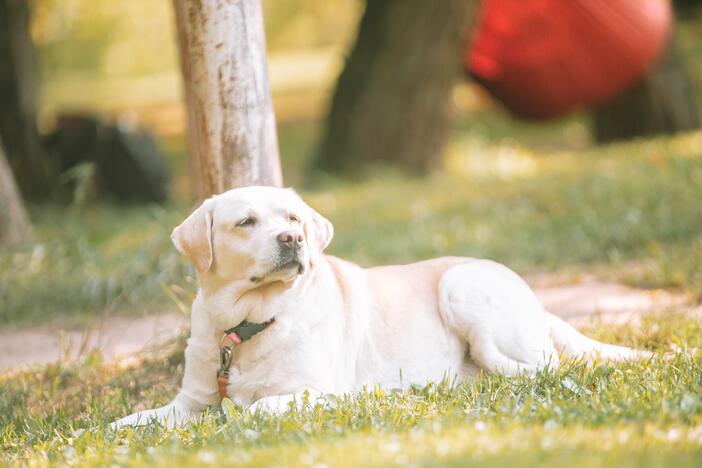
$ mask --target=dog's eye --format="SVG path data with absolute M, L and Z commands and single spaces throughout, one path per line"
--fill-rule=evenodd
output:
M 299 217 L 295 215 L 289 215 L 288 217 L 289 221 L 299 224 L 301 221 Z
M 235 226 L 239 227 L 243 227 L 252 226 L 256 224 L 256 222 L 255 218 L 250 217 L 242 220 Z

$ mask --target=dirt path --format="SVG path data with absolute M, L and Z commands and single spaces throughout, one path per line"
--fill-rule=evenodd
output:
M 99 349 L 105 359 L 121 359 L 147 351 L 160 348 L 187 331 L 188 317 L 174 314 L 160 314 L 141 318 L 111 317 L 104 320 L 97 326 L 80 331 L 70 330 L 63 330 L 54 326 L 30 328 L 14 331 L 0 331 L 0 372 L 34 364 L 46 364 L 62 359 L 75 359 L 95 349 Z
M 0 372 L 6 371 L 34 364 L 46 364 L 62 358 L 72 359 L 98 348 L 106 359 L 123 359 L 136 356 L 143 352 L 160 347 L 187 331 L 188 317 L 174 314 L 164 314 L 140 318 L 110 317 L 101 322 L 99 326 L 82 331 L 70 331 L 44 327 L 31 328 L 18 331 L 0 331 Z M 641 290 L 613 283 L 606 283 L 587 277 L 574 284 L 561 284 L 552 276 L 535 276 L 528 279 L 546 308 L 577 326 L 585 324 L 594 318 L 619 323 L 628 321 L 635 323 L 642 314 L 674 307 L 686 307 L 690 303 L 685 296 L 659 290 Z

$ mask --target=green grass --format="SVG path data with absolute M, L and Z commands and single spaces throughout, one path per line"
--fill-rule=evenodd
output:
M 358 184 L 329 180 L 302 193 L 307 200 L 335 223 L 336 235 L 329 252 L 367 265 L 408 261 L 440 255 L 464 255 L 497 259 L 524 273 L 549 270 L 588 271 L 639 286 L 677 288 L 699 298 L 702 293 L 702 168 L 702 133 L 604 147 L 565 151 L 536 150 L 512 140 L 496 140 L 467 128 L 457 130 L 444 170 L 424 179 L 413 178 L 382 170 Z M 79 324 L 110 311 L 136 313 L 175 308 L 174 300 L 188 304 L 195 288 L 191 266 L 178 256 L 170 243 L 169 232 L 187 215 L 191 207 L 182 202 L 166 207 L 119 207 L 103 203 L 68 209 L 38 207 L 31 209 L 37 243 L 0 253 L 0 324 L 17 326 L 60 319 Z M 300 170 L 309 154 L 315 129 L 309 125 L 297 125 L 280 133 L 285 163 L 292 180 L 300 180 Z
M 145 313 L 167 306 L 167 295 L 177 292 L 192 290 L 188 268 L 171 247 L 168 229 L 175 224 L 181 215 L 173 212 L 169 213 L 156 206 L 147 208 L 107 206 L 96 205 L 78 209 L 36 208 L 31 211 L 35 227 L 35 243 L 0 256 L 0 324 L 16 326 L 57 321 L 78 325 L 114 312 Z
M 243 414 L 240 408 L 210 411 L 199 425 L 174 431 L 153 427 L 110 433 L 104 426 L 119 416 L 165 403 L 175 394 L 182 372 L 182 342 L 175 353 L 149 357 L 137 368 L 103 361 L 97 353 L 80 362 L 61 362 L 0 377 L 0 463 L 23 465 L 98 465 L 111 464 L 192 466 L 212 464 L 365 466 L 393 464 L 507 466 L 699 466 L 702 462 L 702 356 L 681 354 L 672 361 L 588 366 L 573 361 L 531 379 L 484 376 L 454 388 L 442 383 L 405 392 L 370 390 L 360 396 L 339 398 L 333 408 L 313 407 L 278 418 Z M 365 265 L 409 261 L 448 253 L 500 259 L 522 273 L 546 271 L 586 272 L 644 287 L 676 288 L 700 299 L 702 290 L 702 133 L 594 148 L 576 138 L 579 121 L 543 128 L 538 140 L 529 141 L 525 127 L 506 126 L 496 134 L 468 122 L 456 128 L 444 169 L 422 180 L 382 169 L 356 184 L 327 178 L 301 194 L 335 223 L 336 237 L 329 251 Z M 79 326 L 107 314 L 143 314 L 188 307 L 196 287 L 192 269 L 170 245 L 169 232 L 191 209 L 183 200 L 165 207 L 121 207 L 107 203 L 70 207 L 31 207 L 35 243 L 0 253 L 0 327 L 57 322 Z M 641 327 L 598 325 L 589 332 L 604 340 L 666 352 L 672 343 L 685 349 L 702 346 L 702 322 L 673 310 L 645 318 Z M 287 179 L 299 183 L 312 150 L 317 126 L 301 122 L 280 130 Z M 176 159 L 180 144 L 175 140 L 165 143 Z M 514 134 L 519 140 L 500 138 L 500 133 Z
M 226 411 L 210 410 L 199 424 L 173 431 L 154 426 L 111 433 L 105 426 L 112 420 L 135 409 L 163 404 L 174 394 L 182 367 L 181 352 L 170 356 L 149 359 L 138 367 L 122 369 L 93 356 L 84 363 L 59 363 L 45 368 L 0 378 L 0 462 L 19 464 L 66 464 L 91 465 L 118 464 L 172 466 L 240 463 L 250 465 L 280 464 L 298 466 L 322 463 L 332 466 L 359 466 L 416 463 L 422 465 L 534 466 L 572 464 L 578 466 L 698 466 L 702 458 L 702 356 L 681 353 L 670 361 L 653 361 L 617 365 L 565 362 L 559 369 L 540 372 L 535 378 L 486 376 L 453 387 L 445 382 L 401 392 L 370 388 L 356 396 L 329 397 L 326 406 L 312 404 L 279 417 L 246 413 L 232 404 Z M 702 324 L 683 315 L 669 312 L 665 317 L 648 317 L 640 329 L 607 326 L 590 330 L 597 337 L 665 352 L 672 342 L 684 348 L 702 345 Z

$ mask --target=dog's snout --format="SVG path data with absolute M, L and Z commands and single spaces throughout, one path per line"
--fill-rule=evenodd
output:
M 287 230 L 289 231 L 284 231 L 278 234 L 277 239 L 279 243 L 290 246 L 300 245 L 304 240 L 303 234 L 292 230 Z

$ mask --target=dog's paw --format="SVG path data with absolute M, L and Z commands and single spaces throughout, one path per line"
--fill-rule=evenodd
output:
M 196 420 L 201 413 L 185 407 L 177 403 L 171 403 L 162 407 L 158 408 L 134 413 L 128 416 L 111 423 L 110 428 L 114 430 L 120 429 L 129 426 L 141 426 L 151 424 L 155 422 L 159 423 L 171 429 L 177 426 L 181 426 Z
M 276 396 L 266 397 L 258 400 L 252 404 L 246 409 L 253 414 L 258 413 L 263 413 L 273 415 L 281 415 L 290 409 L 290 403 L 296 404 L 295 395 L 282 395 L 280 396 Z
M 275 396 L 265 397 L 256 401 L 246 409 L 253 414 L 259 412 L 274 415 L 280 415 L 292 409 L 312 408 L 320 404 L 324 406 L 330 406 L 330 401 L 320 392 L 312 390 L 307 390 L 300 392 Z

